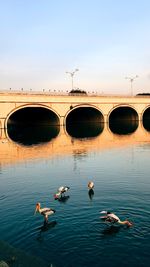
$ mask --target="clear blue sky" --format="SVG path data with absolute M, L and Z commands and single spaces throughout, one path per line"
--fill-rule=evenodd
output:
M 25 91 L 30 89 L 35 90 L 68 90 L 71 88 L 71 77 L 64 72 L 69 71 L 73 72 L 75 68 L 80 68 L 74 77 L 74 86 L 88 91 L 94 91 L 106 93 L 119 93 L 128 94 L 131 92 L 130 87 L 130 82 L 124 78 L 140 75 L 134 82 L 134 93 L 143 92 L 150 92 L 150 0 L 75 0 L 0 0 L 0 90 L 12 88 L 17 90 L 23 87 Z

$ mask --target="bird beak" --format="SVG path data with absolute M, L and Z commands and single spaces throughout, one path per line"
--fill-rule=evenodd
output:
M 34 216 L 35 215 L 37 211 L 37 207 L 36 207 L 34 212 Z

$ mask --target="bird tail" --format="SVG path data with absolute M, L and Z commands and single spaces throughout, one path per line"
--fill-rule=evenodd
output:
M 56 211 L 57 210 L 51 209 L 51 210 L 54 214 Z

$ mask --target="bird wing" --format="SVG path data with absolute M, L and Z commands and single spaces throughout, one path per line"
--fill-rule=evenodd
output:
M 69 187 L 65 186 L 61 186 L 58 190 L 58 192 L 64 193 L 65 192 L 69 190 Z
M 41 214 L 43 212 L 49 211 L 51 209 L 46 207 L 45 208 L 41 208 L 40 210 Z
M 60 186 L 62 187 L 59 187 L 58 191 L 61 192 L 65 191 L 64 190 L 64 186 Z
M 119 217 L 112 213 L 107 215 L 108 221 L 110 218 L 111 221 L 116 222 L 120 221 Z
M 51 209 L 46 209 L 45 207 L 45 210 L 40 213 L 43 215 L 51 215 L 55 213 L 55 210 Z

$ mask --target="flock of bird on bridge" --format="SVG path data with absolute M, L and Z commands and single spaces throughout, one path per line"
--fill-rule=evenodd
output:
M 133 225 L 133 223 L 127 220 L 121 221 L 120 218 L 113 213 L 109 211 L 100 211 L 101 214 L 103 214 L 105 215 L 100 217 L 100 218 L 111 226 L 115 224 L 122 225 L 127 225 L 127 227 L 129 227 Z M 39 203 L 36 204 L 35 213 L 33 214 L 40 213 L 43 217 L 44 215 L 44 224 L 43 226 L 45 230 L 50 223 L 48 221 L 48 217 L 56 212 L 54 209 L 45 207 L 43 208 L 41 208 L 41 204 Z M 60 201 L 64 201 L 68 199 L 70 197 L 64 193 L 66 193 L 70 188 L 71 187 L 66 186 L 61 186 L 54 195 L 54 199 Z M 94 184 L 91 180 L 88 184 L 89 195 L 91 199 L 94 194 Z

